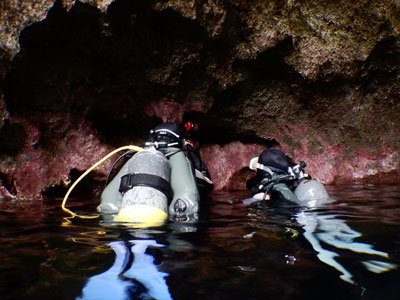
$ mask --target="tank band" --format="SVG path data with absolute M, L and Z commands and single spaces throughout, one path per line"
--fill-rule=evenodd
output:
M 163 178 L 155 175 L 141 173 L 137 174 L 131 173 L 125 175 L 121 177 L 121 181 L 119 189 L 119 192 L 124 193 L 136 186 L 141 186 L 150 187 L 158 190 L 167 196 L 169 202 L 172 198 L 172 190 L 169 182 Z

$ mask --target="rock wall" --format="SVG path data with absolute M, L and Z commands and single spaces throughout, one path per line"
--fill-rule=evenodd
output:
M 157 1 L 105 0 L 55 1 L 11 0 L 2 3 L 0 9 L 0 162 L 0 197 L 41 199 L 43 191 L 65 186 L 72 171 L 80 173 L 112 149 L 122 145 L 142 143 L 153 126 L 166 120 L 179 122 L 187 118 L 195 119 L 199 124 L 198 138 L 203 147 L 201 152 L 218 189 L 243 189 L 250 174 L 246 168 L 249 159 L 268 147 L 279 147 L 296 161 L 305 160 L 310 174 L 328 184 L 348 182 L 400 183 L 400 41 L 400 2 L 394 0 L 368 1 L 353 1 L 325 0 L 313 1 L 271 0 L 237 1 L 183 0 Z M 110 162 L 97 170 L 93 178 L 105 179 Z

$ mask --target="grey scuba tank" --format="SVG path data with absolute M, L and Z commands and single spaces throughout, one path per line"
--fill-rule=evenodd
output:
M 141 174 L 152 175 L 164 179 L 169 185 L 170 173 L 170 169 L 167 158 L 161 153 L 153 148 L 149 148 L 140 152 L 133 156 L 128 165 L 128 174 Z M 161 191 L 153 187 L 143 184 L 141 185 L 135 186 L 127 191 L 123 196 L 121 210 L 130 205 L 148 205 L 158 208 L 167 213 L 168 200 L 167 195 Z
M 329 200 L 329 196 L 326 190 L 324 185 L 320 182 L 316 180 L 311 179 L 309 180 L 302 180 L 296 188 L 294 192 L 298 199 L 302 202 L 309 202 L 307 203 L 316 202 L 321 203 L 325 202 Z
M 119 213 L 113 220 L 125 222 L 161 222 L 168 217 L 168 199 L 167 194 L 160 189 L 160 182 L 169 187 L 170 173 L 170 167 L 167 158 L 160 152 L 153 148 L 147 148 L 135 154 L 123 167 L 118 174 L 107 186 L 103 192 L 101 198 L 101 203 L 97 209 L 103 213 Z M 120 185 L 123 178 L 128 175 L 132 177 L 132 186 L 121 194 L 120 189 Z

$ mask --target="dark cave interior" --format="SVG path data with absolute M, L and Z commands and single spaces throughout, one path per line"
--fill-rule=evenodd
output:
M 151 2 L 143 1 L 133 2 L 120 0 L 110 4 L 106 16 L 90 5 L 77 3 L 67 12 L 58 0 L 49 12 L 47 18 L 24 29 L 20 37 L 21 48 L 3 82 L 4 97 L 10 114 L 32 118 L 40 122 L 42 113 L 68 113 L 74 116 L 82 116 L 91 122 L 96 131 L 103 137 L 105 142 L 114 145 L 147 138 L 149 129 L 162 122 L 160 118 L 144 116 L 144 104 L 162 97 L 181 103 L 190 97 L 208 97 L 214 99 L 207 114 L 190 112 L 182 118 L 187 119 L 191 118 L 201 123 L 201 130 L 197 137 L 201 143 L 224 144 L 237 140 L 247 143 L 276 144 L 275 140 L 259 138 L 252 132 L 239 132 L 221 117 L 225 108 L 234 103 L 240 94 L 244 94 L 260 80 L 301 80 L 300 76 L 283 63 L 281 58 L 290 50 L 291 40 L 286 40 L 253 61 L 235 61 L 232 67 L 247 74 L 248 79 L 242 83 L 224 90 L 211 78 L 206 69 L 209 59 L 220 59 L 216 64 L 223 64 L 227 53 L 230 49 L 229 35 L 216 40 L 210 39 L 203 28 L 196 22 L 185 18 L 171 10 L 156 12 L 151 9 Z M 1 149 L 14 153 L 22 140 L 23 133 L 15 135 L 15 141 Z M 7 123 L 2 130 L 2 136 L 11 136 L 17 129 Z M 237 37 L 238 33 L 231 29 L 228 33 Z M 192 91 L 200 86 L 202 91 Z M 43 132 L 47 131 L 43 122 Z M 52 138 L 48 131 L 48 139 Z

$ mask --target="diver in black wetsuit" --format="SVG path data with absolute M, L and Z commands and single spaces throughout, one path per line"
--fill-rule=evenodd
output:
M 294 192 L 295 189 L 302 179 L 312 179 L 309 175 L 305 174 L 303 170 L 306 166 L 305 162 L 300 162 L 300 164 L 295 164 L 291 158 L 278 149 L 267 149 L 260 154 L 258 158 L 253 158 L 250 163 L 250 168 L 256 171 L 256 176 L 248 184 L 252 194 L 253 199 L 260 201 L 260 200 L 287 201 L 294 203 L 300 203 Z

